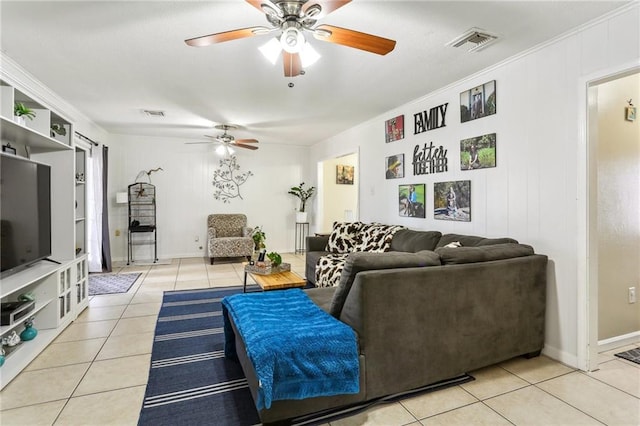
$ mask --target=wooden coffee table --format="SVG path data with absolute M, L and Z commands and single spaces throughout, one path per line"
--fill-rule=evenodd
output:
M 248 273 L 253 278 L 263 291 L 267 291 L 294 288 L 303 288 L 306 284 L 306 280 L 295 273 L 290 271 L 268 274 L 261 274 L 244 271 L 244 281 L 243 292 L 246 292 L 247 278 Z

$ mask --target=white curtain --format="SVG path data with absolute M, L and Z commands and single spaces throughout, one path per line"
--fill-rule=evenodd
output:
M 89 249 L 88 258 L 89 272 L 103 272 L 102 257 L 102 216 L 103 184 L 102 180 L 103 172 L 102 148 L 98 147 L 93 147 L 87 163 L 87 181 L 88 186 L 87 191 L 87 215 L 88 241 Z

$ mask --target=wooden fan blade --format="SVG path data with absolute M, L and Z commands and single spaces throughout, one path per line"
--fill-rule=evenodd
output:
M 321 12 L 318 14 L 313 16 L 313 19 L 318 19 L 322 18 L 341 7 L 351 2 L 351 0 L 319 0 L 315 1 L 309 1 L 303 5 L 302 11 L 305 15 L 307 10 L 312 4 L 317 4 L 321 6 Z
M 282 52 L 284 68 L 284 73 L 285 77 L 294 77 L 300 75 L 301 67 L 301 62 L 299 54 L 296 53 L 292 54 L 287 52 L 283 50 Z
M 217 33 L 185 40 L 185 43 L 190 46 L 197 47 L 204 47 L 215 43 L 219 43 L 238 39 L 251 37 L 260 33 L 264 33 L 266 31 L 272 31 L 268 27 L 252 27 Z
M 313 36 L 319 40 L 326 41 L 374 53 L 381 55 L 385 55 L 395 49 L 396 41 L 373 35 L 330 25 L 319 25 L 314 29 L 330 31 L 332 33 L 328 37 L 320 36 L 316 31 Z
M 258 143 L 258 140 L 254 139 L 236 139 L 235 142 L 238 143 Z
M 258 148 L 257 146 L 247 145 L 246 145 L 235 143 L 236 144 L 231 144 L 236 147 L 248 149 L 253 150 L 257 150 Z

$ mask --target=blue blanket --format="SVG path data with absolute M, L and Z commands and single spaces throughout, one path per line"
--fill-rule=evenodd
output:
M 225 326 L 225 355 L 232 358 L 236 355 L 234 335 L 229 321 L 231 317 L 246 346 L 247 354 L 254 367 L 259 383 L 257 406 L 258 410 L 270 407 L 273 400 L 302 399 L 310 397 L 359 393 L 359 366 L 357 345 L 355 332 L 347 325 L 339 321 L 316 306 L 300 288 L 271 292 L 238 294 L 226 297 L 222 301 Z

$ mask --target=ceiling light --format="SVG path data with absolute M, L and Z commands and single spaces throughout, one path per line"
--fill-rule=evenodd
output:
M 273 65 L 275 65 L 281 52 L 282 48 L 278 39 L 276 38 L 271 38 L 268 42 L 258 48 L 261 52 L 269 62 Z
M 302 49 L 305 43 L 305 39 L 301 31 L 294 27 L 290 27 L 283 30 L 280 40 L 281 45 L 283 49 L 289 53 L 299 53 Z
M 300 53 L 301 64 L 304 69 L 314 64 L 321 56 L 312 46 L 309 42 L 305 42 L 304 49 Z

